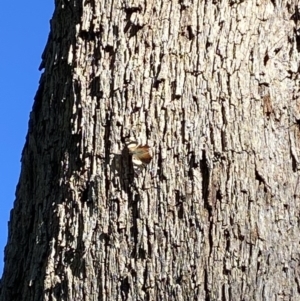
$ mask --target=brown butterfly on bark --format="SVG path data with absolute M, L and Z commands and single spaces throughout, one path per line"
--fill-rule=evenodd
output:
M 139 142 L 129 139 L 126 140 L 126 145 L 128 149 L 129 153 L 132 157 L 132 161 L 134 165 L 141 166 L 143 165 L 144 166 L 150 163 L 152 158 L 151 150 L 149 146 L 147 145 L 141 145 L 137 143 Z

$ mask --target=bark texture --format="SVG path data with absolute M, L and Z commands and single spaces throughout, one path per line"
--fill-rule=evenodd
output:
M 1 284 L 0 301 L 81 300 L 202 300 L 209 301 L 300 300 L 299 147 L 300 140 L 299 59 L 300 46 L 299 9 L 297 0 L 199 1 L 187 0 L 125 1 L 67 1 L 57 0 L 49 37 L 41 66 L 44 70 L 31 114 L 27 138 L 22 157 L 22 170 L 9 226 L 9 239 L 5 252 L 5 269 Z M 127 135 L 151 146 L 154 155 L 151 164 L 139 174 L 134 173 L 131 160 L 124 148 L 124 139 Z

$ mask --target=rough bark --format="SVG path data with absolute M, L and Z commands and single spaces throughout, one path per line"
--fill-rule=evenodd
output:
M 22 157 L 22 170 L 9 226 L 9 238 L 5 253 L 5 269 L 1 284 L 0 301 L 88 300 L 300 300 L 299 255 L 299 140 L 299 60 L 300 42 L 298 1 L 130 1 L 57 1 L 41 69 L 45 67 L 30 118 L 29 130 Z M 124 139 L 128 136 L 136 136 L 141 143 L 148 142 L 154 154 L 151 164 L 139 174 L 134 173 L 130 158 L 124 149 Z

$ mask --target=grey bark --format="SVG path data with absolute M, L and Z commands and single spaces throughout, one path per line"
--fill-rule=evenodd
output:
M 75 1 L 56 1 L 56 8 L 51 23 L 51 30 L 41 65 L 44 69 L 30 118 L 28 135 L 22 156 L 22 169 L 9 225 L 9 238 L 5 253 L 5 269 L 1 282 L 0 301 L 51 300 L 266 300 L 300 300 L 299 242 L 300 238 L 299 217 L 299 138 L 299 60 L 300 42 L 298 1 L 110 1 Z M 132 135 L 142 143 L 149 143 L 154 154 L 152 162 L 138 174 L 134 172 L 132 164 L 124 145 L 124 138 Z

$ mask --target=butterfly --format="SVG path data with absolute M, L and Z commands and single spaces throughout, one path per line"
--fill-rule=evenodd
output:
M 127 139 L 126 141 L 126 145 L 128 149 L 129 153 L 132 157 L 132 161 L 134 165 L 140 166 L 144 165 L 144 166 L 150 163 L 152 158 L 151 150 L 149 146 L 147 145 L 141 145 L 137 143 L 137 142 L 133 140 Z

